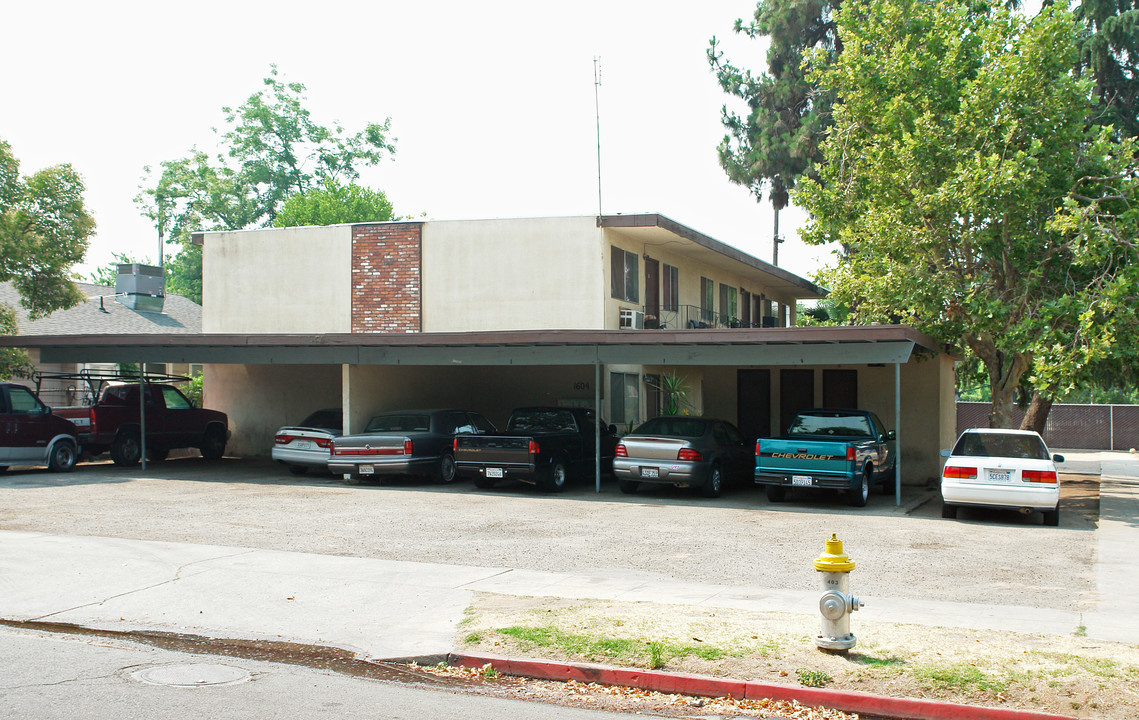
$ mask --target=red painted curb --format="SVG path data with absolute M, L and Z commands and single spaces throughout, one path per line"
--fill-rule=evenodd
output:
M 1029 710 L 963 705 L 937 701 L 879 696 L 864 692 L 800 687 L 717 678 L 695 675 L 614 667 L 587 663 L 569 663 L 481 654 L 464 654 L 452 653 L 449 657 L 452 665 L 476 668 L 489 664 L 502 674 L 561 681 L 571 680 L 632 687 L 659 692 L 714 697 L 757 699 L 794 700 L 806 706 L 821 706 L 856 713 L 889 717 L 901 720 L 1076 720 L 1072 717 Z

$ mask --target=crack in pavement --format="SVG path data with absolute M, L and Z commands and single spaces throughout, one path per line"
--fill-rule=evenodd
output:
M 84 608 L 102 605 L 109 601 L 144 592 L 180 581 L 183 577 L 183 571 L 194 565 L 212 562 L 257 552 L 254 548 L 209 558 L 205 558 L 182 564 L 176 568 L 173 578 L 144 587 L 130 590 L 103 598 L 99 600 L 56 611 L 32 618 L 31 621 L 40 621 Z

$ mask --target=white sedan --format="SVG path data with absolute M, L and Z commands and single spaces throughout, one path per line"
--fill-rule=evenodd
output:
M 1030 431 L 993 429 L 970 429 L 962 433 L 952 451 L 944 450 L 940 453 L 947 458 L 941 477 L 941 492 L 943 500 L 942 517 L 956 518 L 958 507 L 977 506 L 1016 509 L 1025 514 L 1042 511 L 1044 525 L 1057 526 L 1059 522 L 1059 480 L 1055 465 L 1065 459 L 1059 455 L 1052 456 L 1040 435 Z

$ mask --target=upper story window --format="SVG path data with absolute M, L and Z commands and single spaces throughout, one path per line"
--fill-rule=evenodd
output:
M 663 290 L 663 309 L 667 311 L 677 311 L 679 303 L 679 293 L 678 268 L 664 263 L 662 272 Z
M 734 319 L 738 319 L 738 296 L 736 287 L 723 284 L 720 284 L 719 290 L 720 298 L 720 311 L 724 321 L 729 323 Z
M 611 296 L 620 300 L 631 302 L 639 302 L 638 281 L 638 256 L 634 253 L 629 252 L 616 247 L 611 247 Z
M 714 282 L 706 277 L 700 277 L 701 289 L 700 298 L 701 319 L 705 322 L 712 322 L 714 313 L 715 301 L 714 292 Z

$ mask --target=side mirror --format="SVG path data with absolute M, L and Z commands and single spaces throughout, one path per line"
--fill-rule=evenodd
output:
M 891 441 L 896 439 L 896 430 L 889 430 L 886 434 L 886 440 Z
M 950 457 L 951 453 L 952 452 L 948 449 L 942 449 L 939 453 L 941 457 L 946 458 Z
M 1063 455 L 1062 455 L 1057 454 L 1052 457 L 1054 463 L 1061 463 L 1065 462 L 1065 459 Z
M 44 405 L 42 413 L 45 415 L 51 415 L 52 413 L 52 409 L 48 406 Z

